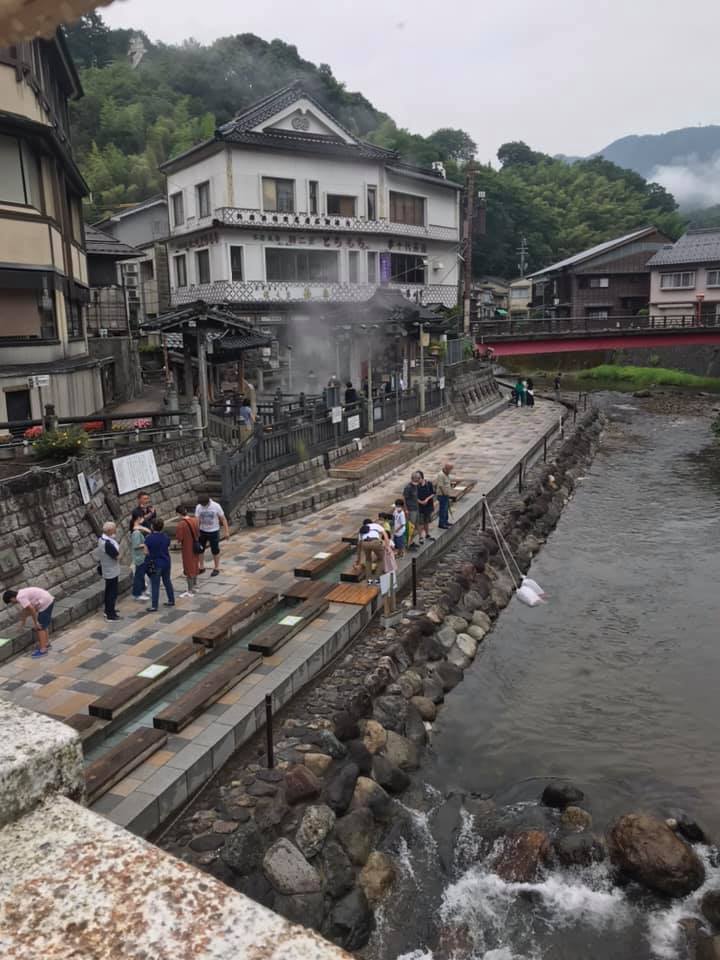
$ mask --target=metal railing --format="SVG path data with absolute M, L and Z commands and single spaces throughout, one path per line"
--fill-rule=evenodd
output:
M 244 227 L 252 229 L 265 228 L 277 228 L 326 233 L 335 231 L 374 234 L 409 236 L 425 239 L 432 239 L 459 242 L 459 228 L 452 226 L 396 223 L 385 218 L 371 220 L 363 217 L 353 216 L 312 214 L 305 212 L 269 212 L 251 208 L 222 207 L 215 210 L 214 219 L 223 225 Z
M 600 318 L 587 316 L 581 317 L 526 319 L 506 319 L 480 322 L 475 325 L 478 339 L 482 342 L 487 338 L 498 339 L 555 336 L 588 335 L 612 335 L 620 333 L 637 334 L 652 332 L 679 332 L 693 330 L 720 329 L 720 317 L 716 314 L 698 315 L 694 313 L 682 315 L 611 316 Z
M 330 282 L 231 281 L 220 280 L 207 284 L 200 284 L 182 288 L 174 287 L 172 293 L 172 304 L 177 305 L 202 300 L 208 303 L 264 303 L 305 303 L 309 302 L 344 303 L 361 303 L 369 300 L 378 289 L 388 288 L 397 290 L 409 301 L 426 306 L 440 304 L 451 308 L 457 304 L 457 284 L 406 284 L 390 283 L 381 285 L 373 284 Z
M 273 404 L 259 404 L 258 418 L 251 436 L 236 452 L 223 455 L 219 464 L 225 509 L 232 511 L 268 473 L 325 453 L 334 448 L 347 444 L 368 434 L 369 406 L 366 398 L 342 407 L 341 421 L 334 424 L 331 411 L 320 397 L 308 397 L 301 401 L 277 399 Z M 420 415 L 420 397 L 417 391 L 408 391 L 401 394 L 382 394 L 373 399 L 374 432 L 385 430 L 400 421 Z M 429 411 L 438 409 L 444 404 L 444 392 L 434 380 L 426 386 L 425 409 Z

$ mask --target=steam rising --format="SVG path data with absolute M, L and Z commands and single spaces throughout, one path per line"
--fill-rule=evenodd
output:
M 705 208 L 720 203 L 720 150 L 707 160 L 700 160 L 696 153 L 674 158 L 671 164 L 655 166 L 648 179 L 659 183 L 674 195 L 680 207 L 687 209 Z

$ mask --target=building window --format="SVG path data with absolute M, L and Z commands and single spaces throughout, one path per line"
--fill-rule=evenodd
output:
M 146 260 L 140 262 L 141 278 L 143 282 L 153 281 L 154 277 L 154 265 L 152 260 Z
M 263 195 L 263 210 L 269 212 L 282 212 L 293 213 L 295 209 L 294 195 L 295 189 L 295 181 L 288 179 L 282 179 L 262 177 Z
M 40 170 L 38 159 L 26 142 L 10 136 L 0 135 L 0 201 L 11 203 L 33 206 L 42 211 L 43 209 Z
M 425 284 L 425 274 L 424 257 L 413 255 L 392 253 L 390 257 L 391 272 L 390 281 L 401 284 Z
M 605 277 L 590 277 L 589 280 L 589 288 L 609 288 L 609 278 Z
M 373 252 L 368 252 L 367 257 L 367 273 L 368 283 L 372 284 L 377 283 L 377 253 Z
M 176 227 L 183 225 L 185 221 L 184 204 L 183 192 L 177 192 L 171 196 L 171 202 L 173 218 L 173 225 Z
M 377 220 L 377 188 L 374 186 L 367 186 L 367 220 Z
M 240 246 L 230 246 L 231 279 L 235 282 L 239 282 L 243 280 L 243 248 Z
M 720 286 L 720 270 L 707 270 L 707 287 L 716 287 Z
M 76 301 L 66 301 L 68 332 L 69 339 L 81 339 L 84 335 L 84 324 L 83 319 L 84 307 Z
M 588 309 L 587 313 L 588 319 L 592 320 L 601 321 L 607 321 L 609 317 L 609 311 L 606 307 L 605 309 Z
M 511 300 L 522 300 L 524 301 L 530 299 L 530 287 L 516 287 L 510 289 L 510 296 Z
M 354 196 L 327 194 L 327 215 L 332 215 L 354 217 L 356 214 L 356 199 Z
M 82 226 L 81 203 L 80 198 L 68 193 L 67 198 L 68 209 L 70 218 L 70 225 L 72 238 L 78 243 L 82 243 Z
M 210 258 L 208 250 L 202 250 L 195 253 L 196 263 L 197 284 L 208 284 L 211 282 L 210 267 Z
M 174 259 L 176 286 L 179 287 L 187 287 L 187 276 L 186 257 L 184 254 L 175 256 Z
M 55 309 L 55 298 L 54 294 L 45 288 L 38 296 L 38 308 L 40 316 L 40 338 L 44 340 L 58 340 L 58 334 L 57 321 Z
M 359 252 L 355 251 L 349 251 L 348 256 L 348 262 L 349 266 L 348 279 L 350 283 L 355 284 L 359 283 Z
M 390 218 L 392 222 L 421 226 L 425 226 L 425 198 L 417 196 L 390 191 Z
M 665 290 L 670 289 L 689 289 L 695 287 L 695 271 L 684 272 L 661 274 L 661 289 Z
M 317 181 L 309 181 L 309 213 L 312 215 L 317 215 L 318 211 L 318 200 L 319 186 Z
M 275 282 L 332 283 L 339 281 L 338 253 L 333 251 L 316 250 L 300 251 L 286 249 L 268 248 L 266 252 L 266 276 L 268 281 Z
M 200 219 L 209 217 L 211 213 L 210 202 L 210 185 L 208 180 L 196 186 L 196 209 L 197 215 Z

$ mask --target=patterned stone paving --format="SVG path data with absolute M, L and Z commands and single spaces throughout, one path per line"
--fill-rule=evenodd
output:
M 221 574 L 216 578 L 202 577 L 198 593 L 193 599 L 177 599 L 177 607 L 147 614 L 145 605 L 124 597 L 118 607 L 123 620 L 109 624 L 97 613 L 53 637 L 52 653 L 38 661 L 23 655 L 0 666 L 0 697 L 60 719 L 87 712 L 88 704 L 116 684 L 142 670 L 177 643 L 188 639 L 198 628 L 228 611 L 233 604 L 264 588 L 282 590 L 294 582 L 293 568 L 311 555 L 338 542 L 343 531 L 380 510 L 389 510 L 415 467 L 432 479 L 447 460 L 454 463 L 456 476 L 477 480 L 477 487 L 453 508 L 459 518 L 476 505 L 482 494 L 505 476 L 549 427 L 558 421 L 562 407 L 542 402 L 532 409 L 507 409 L 483 424 L 455 424 L 456 439 L 420 456 L 365 493 L 284 525 L 239 531 L 222 544 Z M 96 803 L 93 808 L 143 833 L 152 828 L 199 785 L 198 777 L 210 775 L 198 765 L 212 754 L 211 770 L 217 768 L 256 727 L 240 727 L 245 718 L 252 719 L 267 692 L 277 691 L 280 684 L 293 683 L 293 694 L 315 673 L 318 657 L 329 658 L 359 627 L 356 606 L 333 603 L 323 615 L 233 688 L 179 735 L 170 737 L 165 748 L 149 758 Z M 149 726 L 165 700 L 131 722 L 122 735 L 144 724 Z M 174 561 L 174 582 L 177 595 L 185 589 L 178 556 Z M 178 688 L 183 693 L 197 680 L 197 674 Z M 401 569 L 411 560 L 400 561 Z

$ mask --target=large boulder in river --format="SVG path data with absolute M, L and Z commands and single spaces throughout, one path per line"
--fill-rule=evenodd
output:
M 713 929 L 720 929 L 720 890 L 714 889 L 706 892 L 703 896 L 700 905 L 701 912 L 705 918 L 711 925 Z
M 567 806 L 576 804 L 584 799 L 584 794 L 580 789 L 569 783 L 551 783 L 546 786 L 542 794 L 541 803 L 546 806 L 564 810 Z
M 550 845 L 548 836 L 544 831 L 536 830 L 527 830 L 504 838 L 500 853 L 494 865 L 494 871 L 502 879 L 509 883 L 530 883 L 536 880 L 540 868 L 547 860 L 550 853 Z
M 705 874 L 702 862 L 695 852 L 661 819 L 643 814 L 628 814 L 618 819 L 611 829 L 608 838 L 611 862 L 630 878 L 659 893 L 675 897 L 684 897 L 699 887 L 704 882 Z

